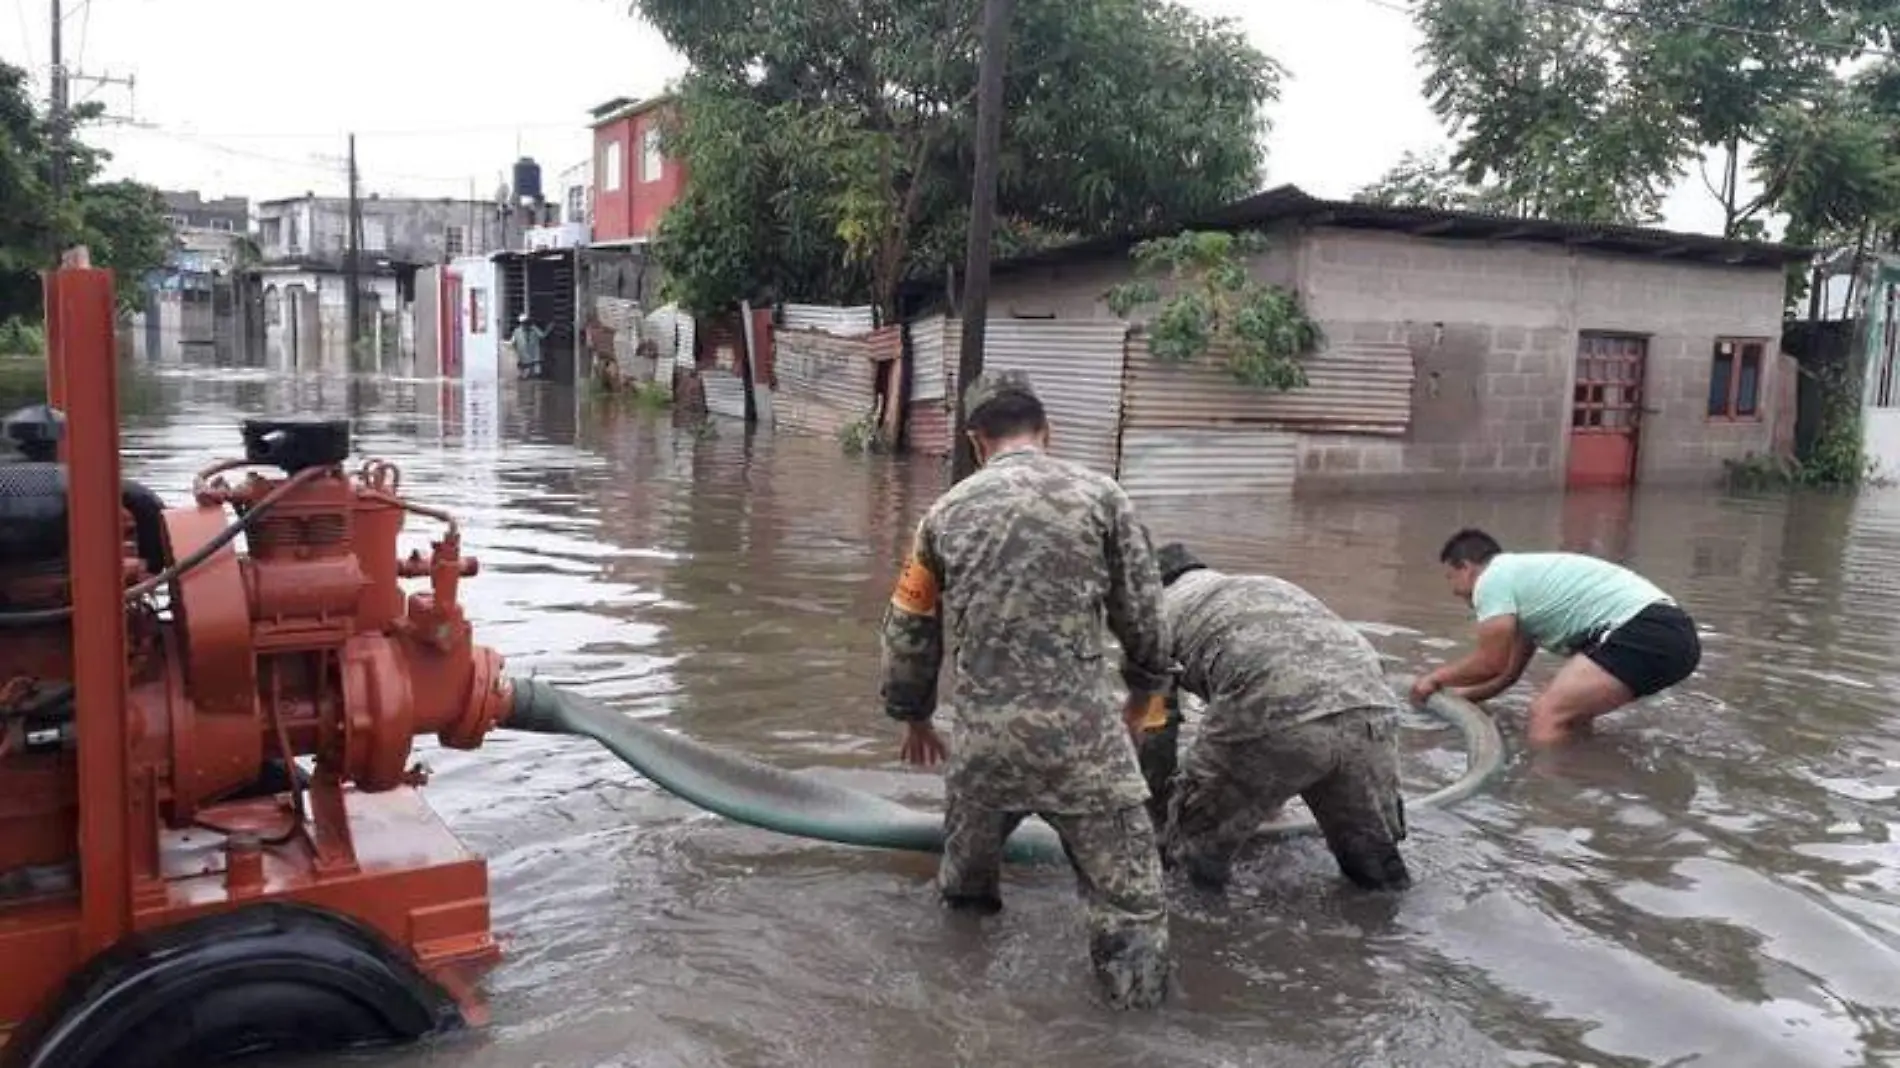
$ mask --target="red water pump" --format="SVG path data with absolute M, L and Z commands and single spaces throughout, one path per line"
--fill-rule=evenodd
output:
M 255 420 L 244 424 L 245 459 L 207 468 L 193 484 L 193 507 L 166 510 L 145 488 L 120 481 L 110 343 L 85 379 L 75 373 L 83 319 L 55 351 L 54 401 L 71 415 L 59 462 L 44 454 L 57 434 L 28 420 L 13 429 L 29 459 L 0 465 L 0 1039 L 9 1063 L 79 1068 L 200 1063 L 293 1036 L 305 1043 L 412 1038 L 475 1010 L 472 981 L 494 961 L 485 862 L 465 849 L 419 797 L 426 770 L 411 763 L 413 738 L 431 733 L 449 747 L 475 748 L 509 706 L 499 655 L 475 644 L 457 596 L 460 581 L 478 573 L 450 516 L 403 499 L 397 468 L 374 461 L 349 469 L 350 425 L 339 420 Z M 397 535 L 412 514 L 443 525 L 428 554 L 399 557 Z M 58 370 L 88 386 L 62 399 Z M 405 597 L 401 579 L 427 581 Z

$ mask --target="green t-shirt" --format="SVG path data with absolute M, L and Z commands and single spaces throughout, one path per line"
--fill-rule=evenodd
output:
M 1478 622 L 1514 614 L 1522 631 L 1543 649 L 1561 654 L 1586 637 L 1617 628 L 1653 604 L 1674 602 L 1661 589 L 1628 569 L 1596 557 L 1567 553 L 1506 553 L 1493 557 L 1474 587 L 1472 601 Z

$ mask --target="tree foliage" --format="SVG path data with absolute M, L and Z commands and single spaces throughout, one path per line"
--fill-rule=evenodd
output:
M 1853 111 L 1841 106 L 1841 65 L 1874 45 L 1891 41 L 1895 9 L 1885 0 L 1620 0 L 1616 3 L 1523 3 L 1517 0 L 1425 0 L 1418 6 L 1430 104 L 1452 132 L 1456 147 L 1451 163 L 1464 183 L 1498 188 L 1520 213 L 1538 217 L 1641 223 L 1655 220 L 1663 196 L 1674 183 L 1713 156 L 1719 173 L 1701 176 L 1723 209 L 1727 236 L 1761 236 L 1766 217 L 1813 190 L 1819 179 L 1803 167 L 1830 165 L 1816 138 L 1824 122 L 1837 134 Z M 1745 163 L 1761 191 L 1747 191 Z
M 687 191 L 662 224 L 656 252 L 681 303 L 704 311 L 747 297 L 892 304 L 901 280 L 959 262 L 971 196 L 980 4 L 967 0 L 639 0 L 636 7 L 690 63 L 665 146 L 692 174 Z M 1018 0 L 1010 41 L 998 193 L 998 253 L 1054 239 L 1138 229 L 1210 209 L 1255 189 L 1263 160 L 1264 105 L 1276 97 L 1281 70 L 1228 21 L 1203 19 L 1171 0 Z
M 1222 353 L 1234 378 L 1247 385 L 1288 391 L 1308 384 L 1300 358 L 1316 350 L 1324 340 L 1320 326 L 1306 314 L 1295 292 L 1256 281 L 1249 272 L 1247 257 L 1264 251 L 1267 243 L 1261 234 L 1192 231 L 1139 244 L 1132 252 L 1139 280 L 1113 288 L 1106 296 L 1112 311 L 1125 318 L 1142 305 L 1159 304 L 1159 310 L 1148 323 L 1150 349 L 1157 359 L 1178 364 L 1199 359 L 1212 352 Z
M 1376 182 L 1361 189 L 1353 198 L 1358 202 L 1394 207 L 1410 207 L 1492 214 L 1518 214 L 1518 208 L 1500 188 L 1478 186 L 1468 183 L 1442 153 L 1421 154 L 1407 152 L 1394 168 Z
M 75 133 L 100 114 L 96 106 L 84 105 L 72 110 L 68 121 L 75 134 L 65 139 L 66 195 L 55 196 L 53 179 L 58 141 L 47 118 L 31 102 L 25 72 L 0 62 L 0 322 L 13 317 L 39 318 L 41 295 L 38 271 L 52 263 L 57 250 L 77 244 L 89 245 L 94 264 L 116 270 L 121 301 L 131 303 L 142 291 L 146 273 L 162 265 L 171 249 L 171 237 L 157 190 L 132 181 L 100 182 L 99 177 L 107 156 L 85 145 Z

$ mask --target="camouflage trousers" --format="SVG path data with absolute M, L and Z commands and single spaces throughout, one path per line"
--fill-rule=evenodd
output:
M 1406 838 L 1395 723 L 1389 709 L 1364 709 L 1287 727 L 1261 738 L 1231 741 L 1198 740 L 1187 752 L 1171 785 L 1163 846 L 1166 863 L 1183 868 L 1194 882 L 1213 889 L 1226 885 L 1235 855 L 1268 819 L 1296 794 L 1305 800 L 1344 876 L 1365 890 L 1402 890 L 1412 882 L 1397 844 Z
M 1060 835 L 1088 915 L 1091 961 L 1109 1004 L 1116 1009 L 1153 1008 L 1166 999 L 1170 977 L 1169 936 L 1162 875 L 1152 824 L 1144 808 L 1135 806 L 1120 811 L 1081 815 L 1037 813 Z M 951 906 L 991 912 L 1001 909 L 1000 876 L 1004 842 L 1029 813 L 999 811 L 962 803 L 952 795 L 945 816 L 946 840 L 939 873 L 940 892 Z

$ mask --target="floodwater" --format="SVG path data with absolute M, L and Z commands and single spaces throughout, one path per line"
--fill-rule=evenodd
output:
M 1629 561 L 1686 602 L 1705 629 L 1704 670 L 1679 692 L 1613 719 L 1598 736 L 1555 756 L 1514 757 L 1491 791 L 1451 812 L 1416 814 L 1408 853 L 1419 885 L 1395 900 L 1348 892 L 1316 840 L 1258 849 L 1225 901 L 1173 889 L 1183 996 L 1155 1015 L 1113 1015 L 1095 1006 L 1070 880 L 1055 870 L 1016 873 L 1002 917 L 976 924 L 935 908 L 929 859 L 807 843 L 720 821 L 667 797 L 587 742 L 498 733 L 477 753 L 430 752 L 433 804 L 491 864 L 495 927 L 508 956 L 488 980 L 493 1026 L 436 1045 L 348 1060 L 375 1068 L 607 1068 L 611 1066 L 1633 1065 L 1844 1066 L 1900 1063 L 1900 849 L 1890 829 L 1900 788 L 1900 495 L 1737 499 L 1678 492 L 1621 497 L 1483 496 L 1144 507 L 1158 537 L 1186 537 L 1219 567 L 1267 570 L 1303 583 L 1369 631 L 1399 674 L 1443 656 L 1468 629 L 1433 565 L 1437 544 L 1458 525 L 1483 524 L 1514 546 L 1580 548 Z M 456 509 L 484 571 L 464 587 L 480 639 L 506 653 L 512 669 L 570 681 L 627 712 L 763 759 L 931 805 L 936 783 L 895 763 L 896 733 L 876 708 L 876 622 L 913 522 L 942 484 L 938 464 L 843 458 L 834 442 L 675 426 L 669 416 L 599 408 L 555 390 L 505 384 L 499 397 L 470 399 L 443 383 L 304 378 L 169 368 L 126 381 L 128 471 L 175 499 L 199 463 L 236 452 L 242 415 L 305 410 L 355 416 L 362 450 L 398 461 L 415 498 Z M 1456 769 L 1428 738 L 1410 758 L 1419 779 Z M 1509 740 L 1520 737 L 1522 696 L 1501 702 Z

